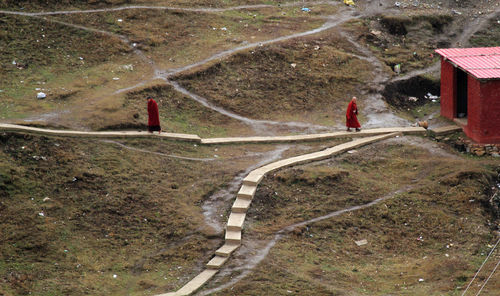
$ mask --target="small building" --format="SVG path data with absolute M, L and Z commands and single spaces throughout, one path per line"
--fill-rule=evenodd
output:
M 476 142 L 484 144 L 489 143 L 500 143 L 500 47 L 488 47 L 486 48 L 453 48 L 436 50 L 441 56 L 441 115 L 454 121 L 462 126 L 467 136 Z

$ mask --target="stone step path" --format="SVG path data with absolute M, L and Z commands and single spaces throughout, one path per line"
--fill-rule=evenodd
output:
M 233 206 L 226 225 L 225 244 L 216 251 L 214 257 L 208 262 L 204 271 L 177 291 L 159 295 L 157 296 L 183 296 L 192 294 L 212 278 L 215 274 L 228 260 L 231 254 L 238 249 L 241 244 L 242 231 L 247 211 L 255 194 L 258 185 L 263 178 L 265 174 L 275 170 L 290 166 L 324 159 L 343 152 L 386 139 L 404 134 L 400 131 L 364 138 L 356 139 L 350 142 L 342 144 L 320 151 L 290 158 L 274 162 L 259 168 L 250 172 L 244 180 Z
M 174 140 L 196 142 L 202 144 L 217 144 L 260 143 L 304 142 L 308 141 L 327 140 L 341 138 L 348 138 L 372 136 L 398 132 L 405 134 L 423 134 L 427 131 L 421 127 L 404 127 L 382 128 L 369 129 L 358 132 L 351 132 L 343 131 L 328 133 L 283 136 L 255 137 L 238 137 L 216 138 L 201 138 L 197 135 L 192 134 L 174 133 L 150 133 L 146 131 L 81 131 L 63 130 L 40 128 L 26 126 L 13 124 L 0 123 L 0 131 L 5 131 L 35 134 L 74 137 L 89 137 L 112 138 L 137 137 L 157 137 L 165 139 Z

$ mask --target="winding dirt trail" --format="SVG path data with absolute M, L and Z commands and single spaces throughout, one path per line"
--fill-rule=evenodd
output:
M 0 11 L 0 13 L 34 17 L 79 29 L 116 38 L 131 48 L 138 57 L 145 63 L 150 65 L 154 74 L 151 78 L 143 80 L 132 86 L 116 90 L 113 94 L 118 94 L 130 91 L 143 86 L 152 81 L 160 79 L 171 85 L 179 92 L 191 98 L 212 110 L 242 122 L 253 128 L 256 132 L 264 134 L 275 134 L 268 128 L 273 126 L 287 128 L 294 132 L 315 132 L 332 130 L 331 127 L 322 126 L 300 122 L 282 122 L 266 120 L 257 120 L 242 116 L 211 103 L 206 99 L 189 91 L 170 78 L 183 72 L 209 64 L 211 62 L 228 57 L 240 51 L 246 50 L 269 44 L 277 43 L 288 40 L 316 34 L 333 28 L 351 19 L 359 17 L 354 15 L 353 11 L 346 12 L 342 10 L 340 14 L 333 15 L 326 17 L 327 21 L 320 27 L 307 31 L 288 35 L 260 42 L 251 43 L 231 49 L 220 52 L 198 62 L 178 68 L 170 69 L 160 69 L 152 59 L 147 57 L 142 51 L 133 46 L 130 40 L 125 36 L 101 30 L 65 22 L 53 19 L 43 18 L 41 16 L 46 16 L 66 14 L 87 13 L 107 12 L 134 9 L 160 9 L 179 10 L 203 12 L 221 12 L 234 10 L 264 8 L 269 7 L 278 7 L 273 5 L 247 5 L 227 8 L 199 8 L 193 9 L 187 8 L 144 6 L 131 6 L 91 10 L 71 11 L 60 11 L 35 13 L 4 11 Z M 281 5 L 282 6 L 294 6 L 320 4 L 327 4 L 335 6 L 340 3 L 327 1 L 316 1 L 312 2 L 294 2 Z M 66 113 L 70 110 L 62 110 Z
M 266 120 L 260 120 L 248 118 L 227 110 L 212 103 L 209 100 L 191 92 L 183 87 L 175 81 L 170 80 L 166 80 L 166 83 L 172 85 L 175 90 L 191 98 L 207 108 L 229 117 L 240 121 L 248 125 L 261 135 L 271 135 L 275 134 L 269 129 L 270 126 L 281 127 L 286 127 L 293 131 L 305 131 L 308 133 L 312 133 L 322 131 L 328 131 L 333 129 L 329 127 L 299 122 L 282 122 Z
M 363 101 L 365 104 L 364 111 L 367 115 L 368 121 L 364 123 L 364 127 L 385 126 L 391 126 L 389 125 L 403 126 L 411 124 L 406 120 L 394 114 L 389 107 L 388 107 L 381 94 L 385 84 L 389 80 L 390 76 L 384 69 L 384 64 L 375 56 L 376 55 L 344 32 L 340 34 L 359 51 L 364 55 L 364 59 L 373 66 L 374 78 L 371 84 L 368 85 L 368 90 L 364 90 L 363 93 L 365 97 Z
M 327 21 L 320 28 L 284 36 L 266 41 L 251 43 L 221 52 L 198 62 L 178 68 L 168 69 L 161 69 L 140 50 L 133 46 L 130 40 L 125 36 L 101 30 L 52 19 L 41 18 L 45 20 L 80 29 L 116 38 L 127 45 L 146 64 L 150 65 L 154 73 L 153 77 L 139 82 L 135 85 L 117 90 L 115 94 L 129 91 L 143 86 L 156 79 L 162 79 L 172 86 L 179 92 L 193 99 L 208 108 L 249 125 L 258 133 L 274 134 L 268 129 L 272 126 L 276 126 L 288 128 L 295 132 L 313 132 L 331 130 L 331 127 L 322 126 L 299 122 L 281 122 L 265 120 L 256 120 L 234 113 L 212 103 L 208 100 L 182 87 L 179 83 L 170 79 L 186 71 L 206 65 L 213 61 L 222 59 L 241 51 L 305 36 L 311 35 L 328 30 L 352 19 L 389 11 L 401 14 L 401 10 L 393 9 L 391 1 L 369 1 L 363 5 L 364 10 L 362 14 L 352 9 L 341 9 L 337 14 L 326 17 Z M 340 33 L 358 50 L 366 56 L 362 58 L 373 65 L 376 75 L 372 85 L 376 85 L 376 93 L 367 95 L 367 106 L 368 122 L 364 125 L 368 127 L 381 126 L 394 126 L 405 125 L 409 122 L 393 114 L 387 107 L 380 94 L 383 83 L 409 79 L 413 77 L 438 70 L 440 64 L 435 64 L 430 67 L 418 70 L 390 79 L 383 69 L 383 65 L 372 52 L 365 48 L 346 34 L 342 32 Z M 178 10 L 196 12 L 222 12 L 236 10 L 266 8 L 279 6 L 262 4 L 263 5 L 247 5 L 223 8 L 194 8 L 159 6 L 142 6 L 138 5 L 88 10 L 55 11 L 34 13 L 2 10 L 0 13 L 36 17 L 66 14 L 109 12 L 136 9 Z M 495 12 L 491 13 L 485 18 L 479 18 L 466 25 L 465 29 L 456 39 L 453 44 L 458 45 L 465 43 L 474 33 L 480 30 L 494 17 L 498 15 L 500 7 L 496 8 Z M 321 4 L 338 5 L 338 2 L 322 1 L 314 1 L 312 2 L 294 2 L 281 5 L 282 7 L 293 6 Z

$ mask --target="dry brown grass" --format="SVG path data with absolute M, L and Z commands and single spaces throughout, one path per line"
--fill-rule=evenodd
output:
M 333 32 L 318 36 L 290 41 L 277 45 L 267 46 L 248 52 L 239 54 L 204 71 L 189 75 L 179 77 L 182 84 L 220 106 L 247 117 L 263 119 L 295 120 L 326 124 L 336 123 L 342 121 L 346 98 L 358 94 L 361 88 L 372 78 L 371 67 L 368 63 L 348 54 L 350 46 Z
M 0 208 L 1 239 L 0 244 L 0 293 L 8 295 L 23 295 L 29 292 L 38 295 L 114 295 L 121 294 L 140 295 L 174 289 L 189 276 L 198 271 L 220 243 L 221 237 L 213 235 L 213 231 L 205 225 L 200 206 L 204 199 L 231 179 L 243 168 L 256 161 L 253 157 L 236 158 L 231 161 L 223 161 L 227 157 L 241 157 L 248 151 L 261 152 L 273 147 L 263 146 L 244 149 L 221 147 L 215 152 L 213 147 L 201 147 L 186 143 L 164 142 L 152 140 L 122 140 L 126 144 L 161 153 L 195 157 L 212 157 L 217 153 L 222 161 L 201 162 L 182 160 L 125 149 L 115 145 L 90 139 L 84 140 L 3 134 L 0 138 L 0 194 L 2 201 Z

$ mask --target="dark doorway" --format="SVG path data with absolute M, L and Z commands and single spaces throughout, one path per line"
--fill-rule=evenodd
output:
M 466 118 L 467 116 L 467 100 L 468 102 L 467 93 L 467 82 L 468 76 L 465 72 L 460 69 L 457 68 L 457 117 L 460 118 Z

